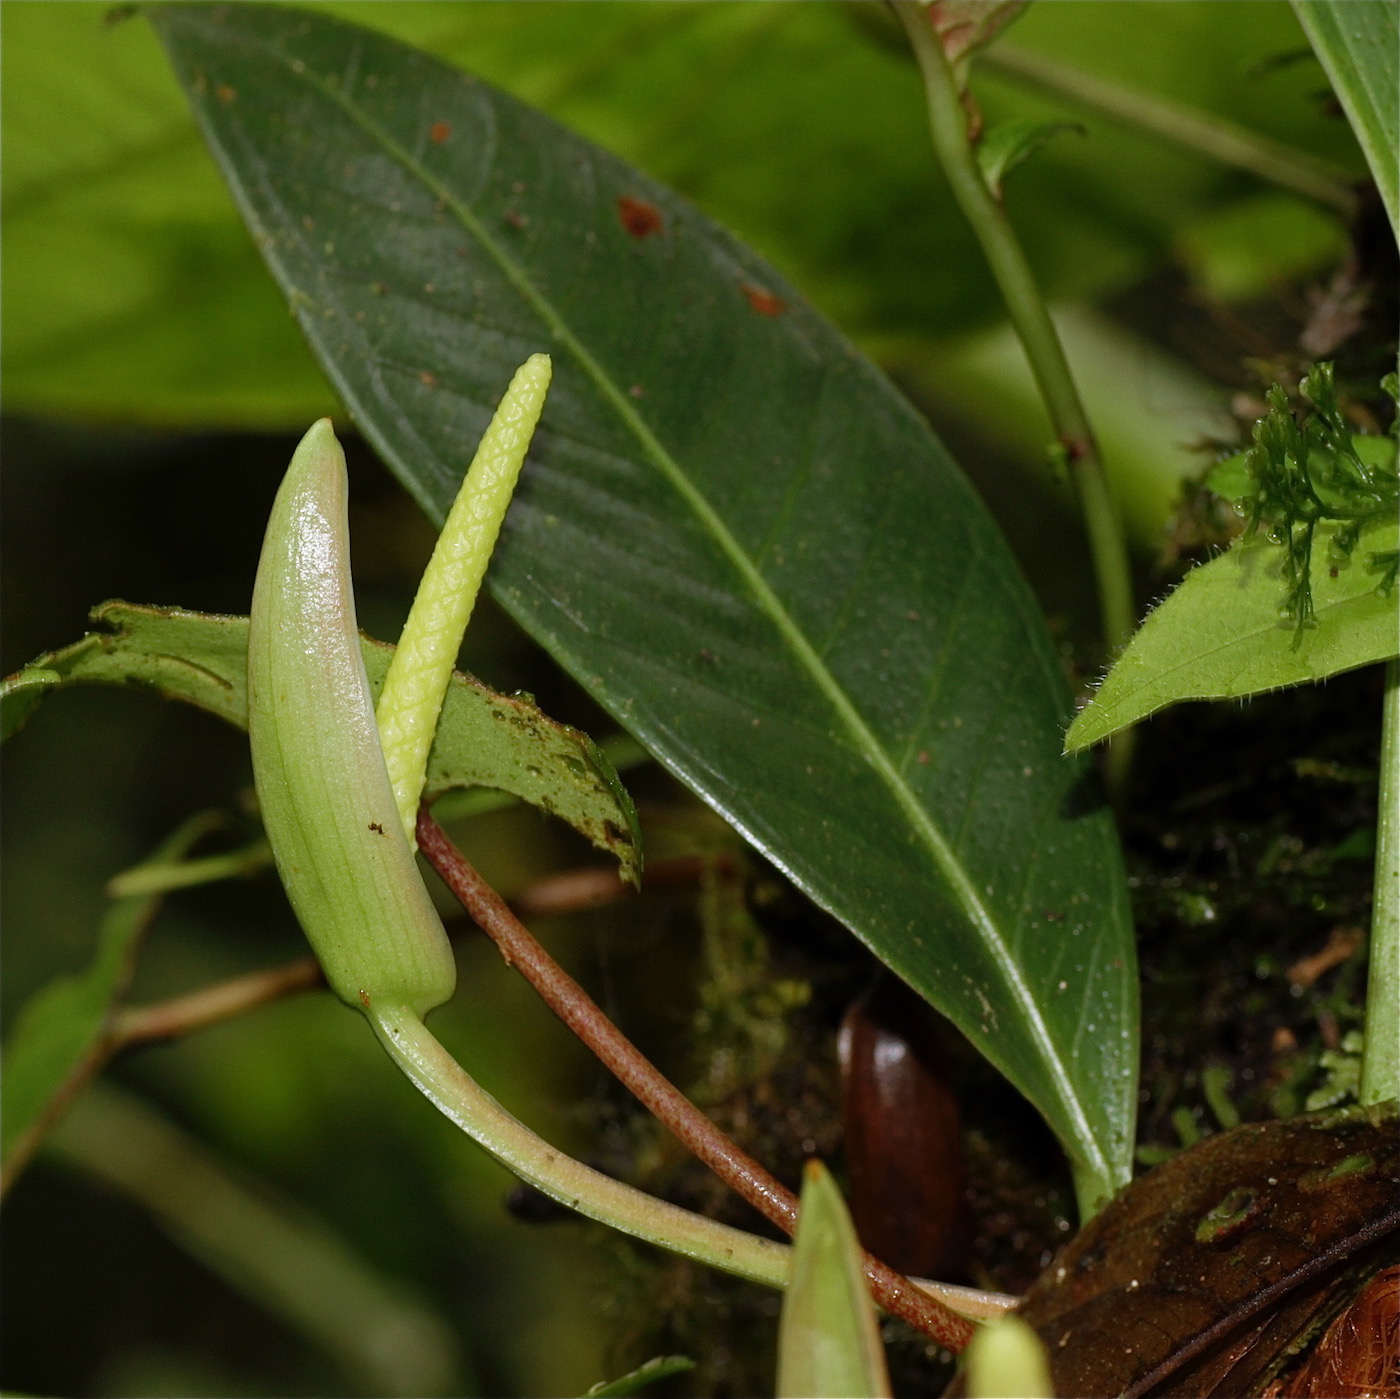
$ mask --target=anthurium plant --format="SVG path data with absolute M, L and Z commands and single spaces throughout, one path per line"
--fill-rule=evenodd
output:
M 391 1225 L 365 1247 L 381 1268 L 290 1202 L 248 1185 L 123 1086 L 131 1050 L 214 1043 L 254 1011 L 325 989 L 364 1023 L 344 1044 L 382 1114 L 411 1113 L 410 1084 L 462 1137 L 433 1137 L 434 1180 L 495 1168 L 512 1176 L 522 1217 L 586 1216 L 588 1267 L 628 1235 L 668 1279 L 649 1290 L 680 1317 L 691 1264 L 757 1290 L 779 1394 L 889 1394 L 954 1367 L 967 1394 L 1258 1392 L 1301 1374 L 1391 1286 L 1384 1270 L 1400 1219 L 1386 1202 L 1400 1092 L 1400 644 L 1397 644 L 1397 385 L 1380 242 L 1394 260 L 1397 12 L 1392 0 L 1297 0 L 1277 21 L 1304 38 L 1344 111 L 1336 157 L 1298 148 L 1219 113 L 1098 77 L 1018 35 L 1040 22 L 1026 0 L 892 0 L 890 7 L 529 6 L 531 24 L 569 28 L 594 15 L 616 42 L 552 77 L 519 63 L 515 94 L 445 57 L 449 14 L 469 31 L 517 12 L 491 5 L 400 7 L 158 4 L 110 17 L 112 37 L 138 33 L 184 105 L 167 133 L 138 132 L 139 161 L 162 161 L 195 129 L 318 369 L 280 392 L 276 424 L 298 424 L 269 508 L 246 615 L 112 600 L 92 612 L 95 629 L 2 683 L 4 737 L 21 753 L 79 686 L 130 687 L 194 707 L 245 733 L 251 783 L 240 812 L 187 817 L 153 854 L 112 876 L 97 949 L 85 970 L 40 985 L 5 1037 L 3 1186 L 86 1170 L 151 1212 L 222 1277 L 270 1306 L 365 1391 L 491 1392 L 455 1350 L 452 1328 L 393 1282 Z M 911 328 L 925 310 L 865 308 L 801 235 L 771 262 L 649 171 L 542 109 L 603 88 L 629 44 L 737 24 L 734 55 L 840 25 L 838 51 L 890 67 L 916 137 L 912 208 L 936 190 L 986 305 L 933 343 Z M 1180 946 L 1147 939 L 1152 986 L 1174 985 L 1193 930 L 1217 918 L 1219 883 L 1159 874 L 1142 853 L 1142 828 L 1216 799 L 1214 786 L 1158 809 L 1152 716 L 1184 700 L 1238 700 L 1384 666 L 1378 781 L 1323 758 L 1297 777 L 1346 784 L 1359 841 L 1309 862 L 1280 835 L 1257 862 L 1257 877 L 1305 880 L 1349 861 L 1371 869 L 1323 947 L 1285 969 L 1294 1000 L 1348 977 L 1317 1012 L 1320 1052 L 1309 1059 L 1281 1010 L 1272 1025 L 1268 1090 L 1279 1121 L 1242 1120 L 1220 1066 L 1168 1063 L 1171 1036 L 1143 1003 L 1134 905 L 1179 923 Z M 1106 393 L 1121 343 L 1095 322 L 1055 314 L 1053 242 L 1025 235 L 1016 195 L 1047 171 L 1091 189 L 1100 118 L 1283 201 L 1277 282 L 1345 257 L 1326 292 L 1314 289 L 1306 359 L 1254 354 L 1242 451 L 1217 410 L 1198 453 L 1164 469 L 1174 431 L 1135 423 L 1127 451 Z M 963 411 L 1037 443 L 1020 481 L 1038 480 L 1093 601 L 1074 624 L 1048 618 L 997 515 L 905 392 L 951 383 Z M 174 891 L 277 888 L 314 954 L 138 999 L 146 934 Z M 644 1023 L 624 1028 L 605 977 L 590 991 L 526 924 L 682 894 L 699 927 L 699 954 L 658 947 L 645 975 L 653 1011 L 691 1029 L 699 1072 Z M 491 1007 L 480 984 L 507 969 L 580 1041 L 637 1106 L 617 1110 L 606 1150 L 529 1104 L 533 1036 Z M 401 628 L 368 596 L 375 551 L 394 552 L 355 503 L 372 452 L 433 527 L 435 539 Z M 564 828 L 586 866 L 509 899 L 489 879 L 488 812 Z M 1142 619 L 1132 547 L 1189 470 L 1177 534 L 1208 518 L 1196 551 L 1221 546 Z M 457 668 L 490 629 L 528 639 L 582 730 Z M 1161 236 L 1223 308 L 1245 283 L 1232 204 Z M 594 1394 L 722 1382 L 696 1332 Z M 20 404 L 35 412 L 73 392 L 44 378 L 42 355 L 15 351 Z M 1337 1080 L 1320 1115 L 1286 1111 L 1324 1068 Z M 1368 378 L 1341 356 L 1350 336 L 1386 363 Z M 201 420 L 175 379 L 161 392 L 173 421 Z M 671 112 L 668 141 L 703 113 L 707 88 Z M 90 380 L 90 412 L 120 376 L 110 363 Z M 1101 1314 L 1122 1315 L 1124 1346 L 1104 1340 Z M 369 1150 L 372 1132 L 348 1135 L 341 1157 Z M 500 952 L 490 972 L 464 926 Z M 803 293 L 821 294 L 862 350 Z M 1198 1088 L 1219 1129 L 1180 1098 Z

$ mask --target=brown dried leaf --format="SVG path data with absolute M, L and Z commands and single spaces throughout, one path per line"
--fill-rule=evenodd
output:
M 1243 1126 L 1187 1149 L 1130 1186 L 1062 1252 L 1029 1293 L 1021 1309 L 1050 1349 L 1056 1394 L 1068 1395 L 1240 1396 L 1257 1393 L 1283 1363 L 1294 1344 L 1323 1325 L 1394 1245 L 1400 1226 L 1400 1121 L 1394 1105 Z

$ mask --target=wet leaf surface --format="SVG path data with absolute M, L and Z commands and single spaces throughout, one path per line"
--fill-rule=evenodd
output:
M 1283 1363 L 1290 1344 L 1329 1319 L 1349 1280 L 1395 1249 L 1400 1220 L 1400 1121 L 1393 1103 L 1368 1115 L 1358 1110 L 1242 1126 L 1181 1153 L 1130 1186 L 1061 1253 L 1028 1295 L 1021 1312 L 1047 1342 L 1059 1395 L 1241 1395 L 1257 1393 Z

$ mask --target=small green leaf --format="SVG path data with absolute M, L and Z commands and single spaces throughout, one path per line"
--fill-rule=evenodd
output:
M 1248 464 L 1249 455 L 1248 451 L 1240 451 L 1217 463 L 1206 475 L 1205 484 L 1212 492 L 1233 503 L 1242 501 L 1253 490 L 1254 480 Z
M 1000 197 L 1006 177 L 1058 134 L 1073 131 L 1081 136 L 1086 133 L 1081 125 L 1071 122 L 1040 122 L 1023 118 L 1014 118 L 997 123 L 983 134 L 976 146 L 976 156 L 986 182 L 994 194 Z
M 952 69 L 960 91 L 966 89 L 971 63 L 977 52 L 992 43 L 1027 7 L 1029 0 L 926 0 L 925 6 L 930 24 L 937 35 Z
M 1381 522 L 1361 534 L 1349 559 L 1338 557 L 1328 546 L 1343 526 L 1320 524 L 1312 552 L 1311 582 L 1316 624 L 1298 632 L 1293 621 L 1280 614 L 1286 550 L 1262 537 L 1238 542 L 1229 552 L 1189 573 L 1183 583 L 1150 615 L 1066 736 L 1066 751 L 1085 749 L 1165 706 L 1186 699 L 1240 698 L 1276 688 L 1309 682 L 1397 655 L 1397 590 L 1379 590 L 1380 575 L 1369 567 L 1371 556 L 1395 550 L 1398 532 L 1395 522 Z
M 160 905 L 159 895 L 138 895 L 114 901 L 101 924 L 95 956 L 86 971 L 54 980 L 34 995 L 20 1011 L 5 1045 L 0 1091 L 0 1137 L 6 1161 L 23 1143 L 26 1155 L 32 1143 L 24 1143 L 25 1135 L 38 1123 L 75 1068 L 96 1048 L 118 997 L 125 991 L 140 941 Z M 174 832 L 140 868 L 153 868 L 177 862 L 210 827 L 208 816 L 195 816 Z
M 873 1302 L 864 1274 L 860 1246 L 841 1194 L 826 1168 L 819 1161 L 810 1161 L 806 1168 L 797 1230 L 794 1239 L 792 1273 L 781 1313 L 777 1394 L 782 1399 L 852 1396 L 887 1396 L 892 1393 Z
M 695 1361 L 686 1356 L 673 1355 L 654 1357 L 639 1367 L 613 1380 L 596 1384 L 588 1390 L 586 1399 L 616 1399 L 637 1394 L 647 1385 L 673 1375 L 686 1372 L 695 1368 Z
M 450 686 L 431 753 L 425 790 L 430 799 L 453 789 L 480 786 L 507 792 L 565 821 L 621 863 L 623 877 L 635 883 L 641 868 L 640 840 L 635 811 L 609 760 L 582 732 L 549 719 L 526 696 L 503 697 L 471 677 L 456 672 Z M 246 675 L 248 619 L 109 601 L 93 610 L 90 620 L 105 628 L 60 651 L 48 653 L 0 683 L 0 699 L 8 735 L 48 691 L 72 683 L 138 684 L 204 709 L 241 728 L 247 727 Z M 395 648 L 361 635 L 361 645 L 373 695 L 379 694 Z

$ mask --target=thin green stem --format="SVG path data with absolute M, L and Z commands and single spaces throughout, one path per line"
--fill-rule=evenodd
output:
M 1022 82 L 1119 123 L 1251 174 L 1328 206 L 1350 220 L 1358 210 L 1358 196 L 1346 172 L 1328 162 L 1242 127 L 1227 119 L 1108 79 L 1057 59 L 1002 42 L 987 50 L 980 60 L 988 71 Z
M 1392 659 L 1387 666 L 1383 713 L 1374 894 L 1369 953 L 1369 972 L 1365 1026 L 1365 1041 L 1360 1090 L 1360 1103 L 1368 1105 L 1400 1097 L 1400 660 Z
M 272 864 L 272 850 L 265 838 L 260 837 L 245 845 L 227 853 L 169 864 L 141 864 L 114 876 L 107 884 L 108 897 L 117 898 L 160 893 L 253 874 Z
M 376 1004 L 368 1013 L 378 1037 L 398 1067 L 441 1112 L 523 1180 L 564 1205 L 630 1235 L 730 1273 L 778 1288 L 786 1287 L 790 1252 L 785 1246 L 751 1235 L 652 1197 L 583 1165 L 542 1140 L 507 1112 L 462 1069 L 414 1013 L 406 1008 Z
M 979 168 L 969 139 L 967 117 L 949 65 L 919 0 L 894 0 L 894 7 L 909 36 L 923 78 L 934 150 L 962 211 L 973 228 L 1001 292 L 1069 466 L 1089 538 L 1098 587 L 1104 639 L 1111 652 L 1120 649 L 1132 632 L 1135 613 L 1126 543 L 1119 515 L 1105 480 L 1099 450 L 1057 332 L 1005 208 L 989 188 Z

